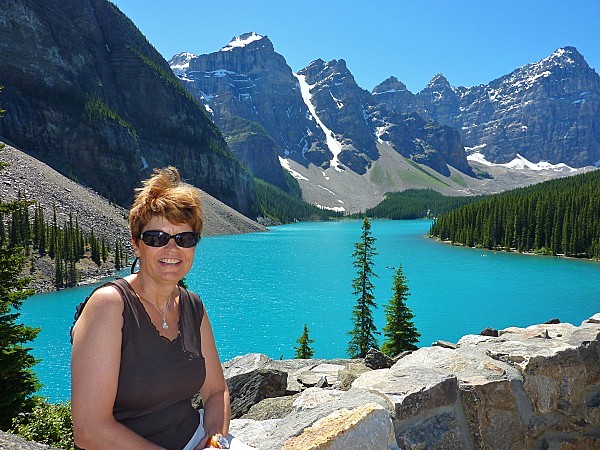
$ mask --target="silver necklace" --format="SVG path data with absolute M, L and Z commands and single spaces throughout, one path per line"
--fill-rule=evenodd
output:
M 172 293 L 169 296 L 164 313 L 160 310 L 158 306 L 153 303 L 149 302 L 151 304 L 158 310 L 162 317 L 162 323 L 161 325 L 164 330 L 168 330 L 169 326 L 166 320 L 167 312 L 168 314 L 169 305 L 171 301 Z

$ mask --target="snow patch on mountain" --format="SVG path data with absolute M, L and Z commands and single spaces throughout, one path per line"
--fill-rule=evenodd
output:
M 554 164 L 545 161 L 541 161 L 538 163 L 533 163 L 518 154 L 516 156 L 513 160 L 507 163 L 498 164 L 488 161 L 483 154 L 478 151 L 474 151 L 467 156 L 467 160 L 481 164 L 485 166 L 492 166 L 505 167 L 510 169 L 521 170 L 543 171 L 543 170 L 559 172 L 578 172 L 578 169 L 572 168 L 564 163 Z M 468 152 L 474 148 L 465 148 Z
M 279 161 L 282 167 L 292 175 L 295 179 L 309 181 L 309 179 L 305 177 L 298 172 L 292 169 L 288 160 L 283 158 L 279 156 Z
M 307 83 L 305 75 L 300 75 L 294 72 L 293 74 L 298 80 L 302 97 L 311 115 L 319 126 L 323 131 L 326 137 L 326 142 L 329 149 L 333 155 L 330 164 L 336 171 L 341 172 L 344 170 L 340 167 L 340 163 L 338 157 L 342 150 L 342 144 L 336 140 L 333 133 L 321 120 L 316 113 L 316 109 L 312 101 L 312 97 L 310 93 L 312 86 Z
M 192 59 L 197 57 L 197 55 L 187 52 L 182 52 L 177 54 L 173 57 L 169 63 L 170 66 L 175 75 L 182 77 L 189 69 L 189 64 Z
M 317 203 L 314 205 L 321 209 L 326 210 L 330 210 L 338 212 L 344 212 L 346 208 L 342 207 L 329 207 L 321 205 Z
M 219 51 L 231 51 L 235 48 L 241 48 L 246 46 L 253 42 L 263 39 L 264 36 L 259 35 L 254 32 L 246 33 L 240 36 L 232 38 L 232 40 L 224 47 Z

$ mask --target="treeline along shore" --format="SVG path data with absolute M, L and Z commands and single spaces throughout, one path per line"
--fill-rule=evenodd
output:
M 447 212 L 436 218 L 430 230 L 430 236 L 455 244 L 497 250 L 528 252 L 547 255 L 561 255 L 580 258 L 600 259 L 600 170 L 551 181 L 486 197 L 478 201 Z

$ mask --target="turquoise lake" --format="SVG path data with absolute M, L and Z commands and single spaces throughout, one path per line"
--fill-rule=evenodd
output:
M 291 358 L 304 324 L 308 324 L 316 358 L 346 357 L 351 312 L 356 300 L 352 294 L 351 283 L 355 275 L 352 257 L 355 242 L 360 238 L 362 221 L 350 221 L 301 223 L 274 227 L 269 232 L 204 238 L 197 249 L 194 266 L 187 278 L 188 285 L 203 298 L 212 323 L 222 361 L 247 353 L 263 353 L 272 358 Z M 420 345 L 427 346 L 437 340 L 456 341 L 465 334 L 478 333 L 486 327 L 526 326 L 556 318 L 577 325 L 600 310 L 600 263 L 560 258 L 525 255 L 455 247 L 426 238 L 431 221 L 372 221 L 372 234 L 377 240 L 374 272 L 380 277 L 374 278 L 376 302 L 379 306 L 374 313 L 377 327 L 381 330 L 385 324 L 383 307 L 391 297 L 393 267 L 402 264 L 411 295 L 407 303 L 415 315 L 415 323 L 421 335 Z M 70 356 L 69 331 L 76 305 L 84 299 L 95 286 L 85 286 L 58 292 L 38 294 L 27 300 L 21 310 L 21 320 L 29 325 L 42 327 L 42 331 L 32 345 L 34 355 L 42 359 L 36 370 L 44 386 L 40 393 L 54 402 L 70 398 L 69 360 Z

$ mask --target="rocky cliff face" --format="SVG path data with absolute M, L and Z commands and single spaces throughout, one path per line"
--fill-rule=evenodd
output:
M 187 54 L 176 54 L 169 62 L 182 83 L 191 94 L 204 104 L 218 126 L 224 128 L 231 139 L 239 142 L 243 141 L 243 136 L 235 137 L 234 125 L 239 125 L 239 135 L 246 133 L 249 122 L 259 124 L 276 145 L 280 155 L 291 155 L 308 165 L 309 161 L 319 165 L 323 163 L 318 140 L 307 138 L 307 134 L 317 135 L 320 131 L 309 118 L 301 96 L 296 78 L 282 56 L 276 53 L 269 39 L 251 32 L 237 38 L 218 52 L 198 56 Z M 253 161 L 246 161 L 250 167 L 262 167 L 265 171 L 273 173 L 282 171 L 277 155 L 268 150 L 269 144 L 266 152 L 257 147 Z M 262 172 L 254 173 L 262 177 Z M 242 159 L 244 151 L 240 152 Z
M 344 60 L 333 60 L 328 62 L 318 59 L 297 73 L 307 85 L 309 96 L 305 96 L 305 102 L 311 105 L 315 115 L 323 124 L 326 128 L 332 131 L 331 138 L 339 143 L 339 152 L 336 156 L 343 165 L 360 174 L 364 174 L 372 161 L 378 159 L 379 155 L 375 143 L 366 112 L 366 106 L 370 96 L 369 92 L 359 87 L 348 69 Z
M 554 164 L 565 163 L 574 167 L 597 164 L 600 160 L 600 76 L 586 62 L 575 47 L 565 47 L 558 50 L 548 57 L 538 62 L 526 65 L 485 85 L 455 88 L 441 75 L 435 76 L 425 89 L 414 96 L 395 94 L 395 108 L 403 112 L 415 111 L 426 118 L 435 120 L 458 130 L 465 146 L 475 147 L 491 161 L 504 163 L 513 160 L 518 153 L 533 162 L 547 161 Z M 386 86 L 378 86 L 374 92 L 383 90 Z
M 5 88 L 0 98 L 2 106 L 8 112 L 0 122 L 0 136 L 7 141 L 26 149 L 34 156 L 61 172 L 125 206 L 131 202 L 134 187 L 155 168 L 171 164 L 179 168 L 184 178 L 242 212 L 248 212 L 254 196 L 253 178 L 230 153 L 221 135 L 204 111 L 177 82 L 166 62 L 133 25 L 113 4 L 105 0 L 49 0 L 41 3 L 31 0 L 8 0 L 0 3 L 0 47 L 3 63 L 0 67 L 0 79 Z
M 392 118 L 380 112 L 389 110 L 386 104 L 380 104 L 384 96 L 378 98 L 358 86 L 344 60 L 316 61 L 294 74 L 283 57 L 275 52 L 271 40 L 253 33 L 248 33 L 234 39 L 218 52 L 199 56 L 183 53 L 174 56 L 168 63 L 189 92 L 204 103 L 220 128 L 227 127 L 227 136 L 239 143 L 244 137 L 236 137 L 236 128 L 230 126 L 232 116 L 238 116 L 261 125 L 275 143 L 279 157 L 289 158 L 304 166 L 311 163 L 323 169 L 334 168 L 341 172 L 347 168 L 362 176 L 379 156 L 376 132 L 380 126 L 391 123 Z M 393 147 L 400 153 L 448 174 L 447 164 L 469 173 L 464 149 L 455 147 L 458 135 L 425 132 L 413 133 L 413 129 L 405 126 L 404 130 L 412 149 L 397 146 Z M 250 167 L 279 165 L 277 159 L 257 154 L 259 163 L 246 162 Z M 430 120 L 429 129 L 439 125 Z M 445 151 L 448 146 L 459 152 Z M 442 140 L 447 135 L 450 141 Z M 243 125 L 240 134 L 244 133 Z

